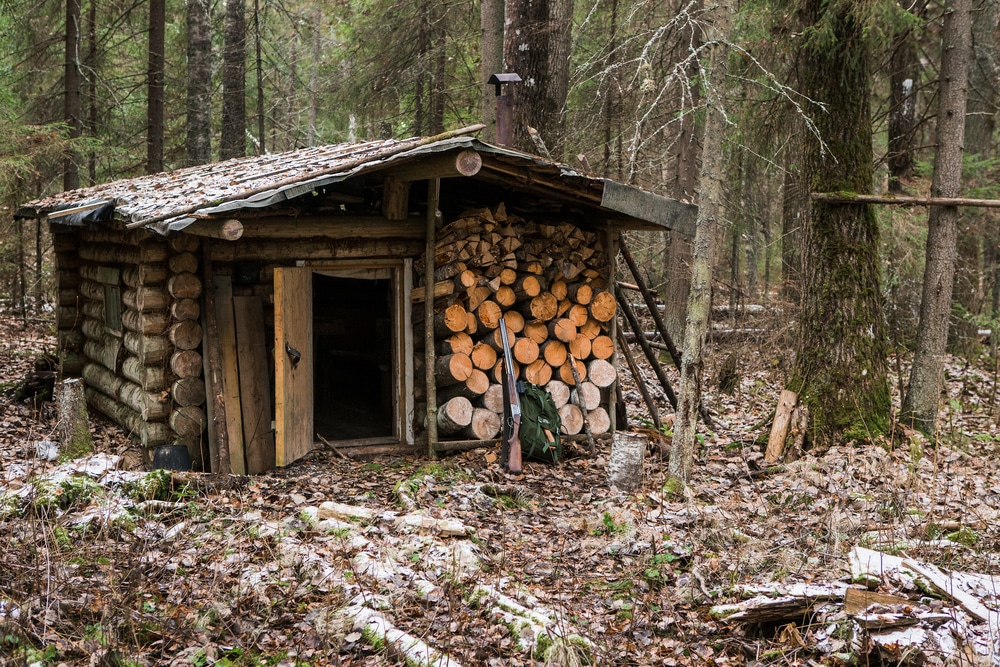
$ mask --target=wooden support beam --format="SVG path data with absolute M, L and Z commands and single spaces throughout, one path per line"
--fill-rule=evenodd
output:
M 357 238 L 355 237 L 378 238 L 423 239 L 426 232 L 423 219 L 418 217 L 401 220 L 392 220 L 384 216 L 368 216 L 350 215 L 348 216 L 318 216 L 246 218 L 241 219 L 244 238 L 256 238 L 260 237 L 289 239 L 322 237 L 332 239 Z
M 475 150 L 467 149 L 456 153 L 447 153 L 417 161 L 410 162 L 388 170 L 386 175 L 403 182 L 436 178 L 469 177 L 477 175 L 483 165 L 482 157 Z
M 202 237 L 219 239 L 229 241 L 239 240 L 244 235 L 244 226 L 239 220 L 233 219 L 208 219 L 206 220 L 200 220 L 183 229 L 181 233 L 184 233 Z
M 619 287 L 617 291 L 619 305 L 630 327 L 636 334 L 636 339 L 655 373 L 668 398 L 673 409 L 677 409 L 677 398 L 665 373 L 656 356 L 653 352 L 646 339 L 642 334 L 642 330 L 630 305 L 624 298 Z

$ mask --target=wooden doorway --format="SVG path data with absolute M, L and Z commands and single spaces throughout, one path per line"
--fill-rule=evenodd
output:
M 409 317 L 408 302 L 401 297 L 409 292 L 402 261 L 372 266 L 344 265 L 275 268 L 275 391 L 276 465 L 284 466 L 308 453 L 318 438 L 343 446 L 395 444 L 412 441 L 412 430 L 405 428 L 403 416 L 413 410 L 407 387 L 412 387 L 411 338 L 403 334 Z

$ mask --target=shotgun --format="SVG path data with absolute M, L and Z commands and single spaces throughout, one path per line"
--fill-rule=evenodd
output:
M 504 417 L 502 427 L 502 448 L 501 457 L 508 472 L 515 474 L 522 474 L 522 457 L 519 433 L 521 418 L 521 411 L 518 388 L 518 382 L 515 377 L 511 350 L 508 338 L 505 319 L 501 317 L 499 323 L 504 357 L 503 362 L 502 384 L 504 400 Z

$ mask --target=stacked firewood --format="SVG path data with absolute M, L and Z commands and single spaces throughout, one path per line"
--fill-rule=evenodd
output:
M 435 259 L 435 283 L 432 287 L 436 349 L 435 377 L 439 435 L 485 440 L 497 437 L 503 408 L 501 318 L 506 322 L 517 378 L 548 389 L 559 409 L 565 433 L 573 435 L 583 430 L 585 412 L 593 434 L 607 432 L 611 424 L 603 395 L 616 379 L 616 371 L 610 360 L 615 350 L 608 328 L 616 313 L 616 299 L 607 288 L 608 258 L 602 236 L 569 224 L 536 223 L 506 213 L 503 203 L 494 211 L 485 208 L 467 212 L 439 231 Z M 423 285 L 413 290 L 412 301 L 423 302 L 427 291 Z M 413 308 L 417 331 L 423 331 L 422 308 Z M 422 276 L 424 268 L 417 261 L 416 272 Z

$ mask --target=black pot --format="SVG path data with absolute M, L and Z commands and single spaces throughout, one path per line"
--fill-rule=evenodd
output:
M 191 470 L 192 462 L 186 445 L 165 445 L 154 448 L 152 466 L 155 469 L 161 469 L 181 471 L 187 471 Z

